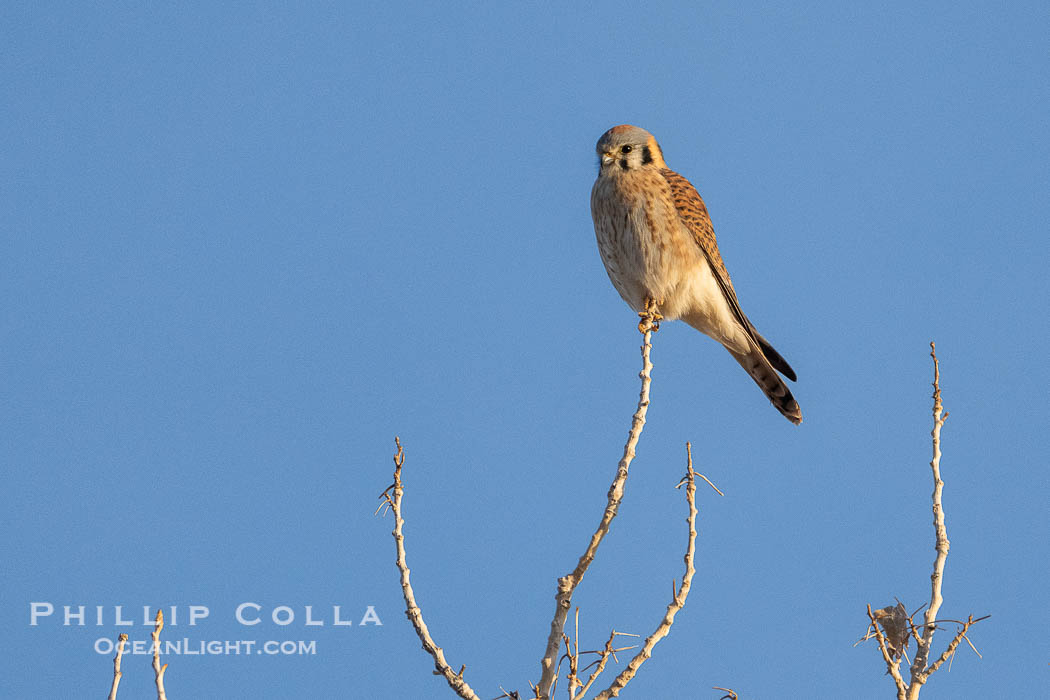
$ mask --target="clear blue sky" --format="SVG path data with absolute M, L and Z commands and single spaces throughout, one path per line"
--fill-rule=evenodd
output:
M 874 646 L 852 647 L 865 630 L 865 604 L 923 603 L 934 553 L 929 500 L 931 339 L 937 341 L 943 369 L 945 506 L 951 543 L 941 616 L 994 615 L 972 631 L 983 661 L 966 649 L 924 692 L 932 697 L 1035 697 L 1048 694 L 1048 291 L 1050 15 L 1045 2 L 897 4 L 606 3 L 598 7 L 296 5 L 5 3 L 0 13 L 0 230 L 0 387 L 2 626 L 8 669 L 0 678 L 3 697 L 103 697 L 113 656 L 94 652 L 95 639 L 117 637 L 113 606 L 141 621 L 141 606 L 208 606 L 208 619 L 166 629 L 168 640 L 316 640 L 315 656 L 207 655 L 167 657 L 169 698 L 450 697 L 404 618 L 388 518 L 372 514 L 389 480 L 395 433 L 406 445 L 406 537 L 417 594 L 434 636 L 484 698 L 537 679 L 557 578 L 570 570 L 599 517 L 636 401 L 639 334 L 598 259 L 589 212 L 595 141 L 611 125 L 634 122 L 657 135 L 669 164 L 703 193 L 744 310 L 796 369 L 805 424 L 791 427 L 719 346 L 685 326 L 667 325 L 655 339 L 653 401 L 620 516 L 579 591 L 584 647 L 600 647 L 611 628 L 646 635 L 656 625 L 682 567 L 684 442 L 693 441 L 696 463 L 727 495 L 701 490 L 697 574 L 687 607 L 629 690 L 632 698 L 718 697 L 710 685 L 732 686 L 745 698 L 891 698 L 893 689 Z M 125 658 L 121 698 L 148 697 L 153 679 L 147 657 Z M 244 601 L 262 605 L 260 625 L 238 625 L 233 612 Z M 62 625 L 62 605 L 87 605 L 86 625 Z M 30 602 L 51 602 L 56 614 L 30 627 Z M 297 612 L 288 627 L 268 621 L 280 604 Z M 384 624 L 357 625 L 369 605 Z M 332 605 L 355 625 L 333 626 Z M 307 604 L 325 625 L 303 625 Z

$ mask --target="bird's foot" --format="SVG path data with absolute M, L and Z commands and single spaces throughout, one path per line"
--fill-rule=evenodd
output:
M 660 326 L 660 321 L 664 318 L 658 311 L 659 302 L 647 296 L 645 303 L 645 311 L 637 313 L 641 319 L 638 325 L 638 329 L 640 333 L 644 334 L 650 331 L 657 332 Z

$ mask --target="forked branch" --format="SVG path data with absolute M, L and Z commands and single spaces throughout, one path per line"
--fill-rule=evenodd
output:
M 581 697 L 590 689 L 604 669 L 609 657 L 635 647 L 614 648 L 613 642 L 620 633 L 613 631 L 603 650 L 580 651 L 578 632 L 574 644 L 565 633 L 565 625 L 574 592 L 596 556 L 598 548 L 608 533 L 624 496 L 625 484 L 646 419 L 653 366 L 650 359 L 652 334 L 657 330 L 661 318 L 654 303 L 649 301 L 638 329 L 643 334 L 642 351 L 641 387 L 629 434 L 614 478 L 608 490 L 606 506 L 598 525 L 574 570 L 557 581 L 556 608 L 541 665 L 541 679 L 533 688 L 534 700 L 550 700 L 555 690 L 559 672 L 559 652 L 564 643 L 565 651 L 562 659 L 569 659 L 568 690 L 572 699 Z M 377 512 L 386 508 L 393 512 L 395 524 L 392 534 L 396 543 L 397 559 L 407 614 L 424 648 L 433 657 L 436 674 L 444 676 L 449 685 L 461 698 L 477 700 L 477 695 L 463 679 L 463 668 L 456 673 L 445 659 L 442 651 L 431 637 L 413 593 L 404 545 L 402 500 L 404 491 L 401 476 L 405 454 L 399 439 L 395 437 L 394 481 L 380 496 L 381 502 Z M 687 474 L 678 486 L 685 484 L 689 514 L 687 518 L 689 536 L 685 557 L 685 573 L 680 587 L 672 586 L 672 600 L 657 628 L 645 641 L 641 649 L 611 686 L 596 697 L 602 698 L 614 697 L 631 679 L 645 660 L 649 658 L 656 643 L 667 635 L 677 613 L 685 604 L 695 572 L 694 564 L 697 508 L 695 504 L 696 476 L 707 479 L 693 470 L 691 448 L 687 443 Z M 582 668 L 578 665 L 582 654 L 597 654 L 597 660 Z M 518 698 L 519 693 L 505 691 L 501 697 Z M 594 666 L 585 682 L 581 676 Z

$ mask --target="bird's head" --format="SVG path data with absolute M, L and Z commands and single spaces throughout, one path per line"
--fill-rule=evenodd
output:
M 646 168 L 660 169 L 666 167 L 660 147 L 654 137 L 644 129 L 630 125 L 620 125 L 610 129 L 602 135 L 596 146 L 601 173 L 636 170 Z

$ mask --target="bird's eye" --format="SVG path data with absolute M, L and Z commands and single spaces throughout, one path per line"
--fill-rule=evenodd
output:
M 627 154 L 631 152 L 633 147 L 629 145 L 625 145 L 620 149 L 622 154 Z

